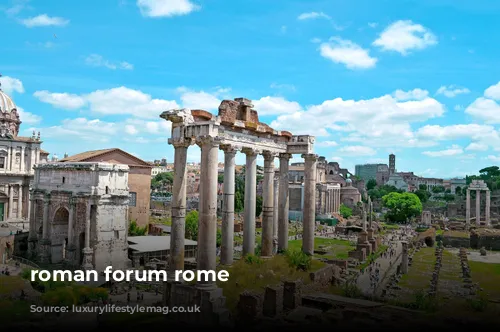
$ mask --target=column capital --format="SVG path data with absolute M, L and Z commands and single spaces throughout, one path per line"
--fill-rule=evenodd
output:
M 213 147 L 219 147 L 221 142 L 221 138 L 219 137 L 215 137 L 207 135 L 204 136 L 196 137 L 196 144 L 201 147 L 203 146 L 210 145 Z
M 242 149 L 242 152 L 248 156 L 258 156 L 256 155 L 261 154 L 261 151 L 253 148 L 248 148 L 246 147 Z
M 238 152 L 242 151 L 242 147 L 238 146 L 235 146 L 227 144 L 223 144 L 221 145 L 220 146 L 220 150 L 224 151 L 225 154 L 234 154 L 234 155 Z
M 262 155 L 263 155 L 265 161 L 273 161 L 278 154 L 278 153 L 273 152 L 269 151 L 263 151 Z
M 176 139 L 170 138 L 168 141 L 168 143 L 174 146 L 174 148 L 186 148 L 193 144 L 192 139 L 190 138 L 186 138 L 182 137 L 180 138 L 174 138 Z
M 314 154 L 302 154 L 301 157 L 306 161 L 317 161 L 318 159 L 318 155 Z
M 292 158 L 292 154 L 288 153 L 280 153 L 279 155 L 279 159 L 288 160 Z

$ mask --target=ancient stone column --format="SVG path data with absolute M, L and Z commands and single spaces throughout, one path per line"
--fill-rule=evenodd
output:
M 22 174 L 25 170 L 25 147 L 23 147 L 25 146 L 21 147 L 20 164 L 20 170 Z
M 20 186 L 19 184 L 18 199 L 18 203 L 17 218 L 22 219 L 23 217 L 23 204 L 22 206 L 23 200 L 23 188 L 22 183 Z
M 274 208 L 274 162 L 275 154 L 267 151 L 263 152 L 264 162 L 264 168 L 263 191 L 263 207 L 262 230 L 262 243 L 261 256 L 272 256 L 273 252 L 273 230 Z
M 74 198 L 70 198 L 69 204 L 68 231 L 68 240 L 66 250 L 66 260 L 71 263 L 73 263 L 75 256 L 76 247 L 74 243 L 74 225 L 75 221 L 74 214 L 76 203 Z
M 470 191 L 471 190 L 467 189 L 466 194 L 466 223 L 467 229 L 470 225 Z
M 13 212 L 14 202 L 13 204 L 14 194 L 14 185 L 11 184 L 9 188 L 9 209 L 8 218 L 10 219 L 14 217 Z
M 83 257 L 82 270 L 93 270 L 93 250 L 90 245 L 91 229 L 91 199 L 89 196 L 86 208 L 85 223 L 85 246 L 83 250 Z
M 222 221 L 222 231 L 221 256 L 220 260 L 222 265 L 230 265 L 233 263 L 234 247 L 234 209 L 235 187 L 235 158 L 237 150 L 233 147 L 229 146 L 225 146 L 221 148 L 224 152 L 225 161 L 224 162 L 223 204 Z
M 326 214 L 330 213 L 331 209 L 331 198 L 330 191 L 327 189 L 325 192 L 325 214 Z
M 408 272 L 408 243 L 404 241 L 401 242 L 402 246 L 402 253 L 401 272 L 403 274 L 407 274 Z
M 174 174 L 171 205 L 171 215 L 172 221 L 170 239 L 170 251 L 169 270 L 167 275 L 170 279 L 175 277 L 175 270 L 184 270 L 185 235 L 186 201 L 187 167 L 187 156 L 188 148 L 191 142 L 190 140 L 183 139 L 179 139 L 171 142 L 174 147 Z
M 42 227 L 42 239 L 47 240 L 49 239 L 49 234 L 48 229 L 49 225 L 49 212 L 50 202 L 50 198 L 46 198 L 43 203 L 44 203 Z
M 323 191 L 321 187 L 320 187 L 318 191 L 319 193 L 319 198 L 318 196 L 319 202 L 319 209 L 318 207 L 319 214 L 323 214 L 325 213 L 324 204 L 323 204 L 325 196 Z
M 201 148 L 201 162 L 202 166 L 200 174 L 200 183 L 203 183 L 202 188 L 203 192 L 202 196 L 203 198 L 199 203 L 198 244 L 198 251 L 197 270 L 216 270 L 217 266 L 216 257 L 217 223 L 217 200 L 218 178 L 218 151 L 220 142 L 214 137 L 206 136 L 197 140 Z M 197 283 L 197 288 L 210 289 L 216 289 L 216 280 L 204 280 Z
M 489 190 L 487 190 L 485 191 L 486 199 L 485 216 L 486 224 L 488 226 L 490 226 L 491 221 L 490 218 L 490 204 L 491 206 L 490 199 L 490 194 L 491 194 Z
M 476 225 L 479 226 L 480 224 L 481 217 L 480 210 L 480 200 L 481 192 L 480 190 L 476 190 Z
M 279 210 L 278 206 L 279 196 L 279 173 L 275 173 L 274 182 L 274 199 L 273 204 L 274 202 L 273 211 L 273 252 L 277 251 L 277 247 L 279 222 Z
M 29 222 L 29 240 L 36 240 L 36 219 L 35 221 L 36 215 L 35 213 L 36 209 L 36 200 L 32 197 L 30 197 L 30 203 L 31 209 L 30 207 Z
M 289 161 L 292 154 L 284 153 L 279 155 L 280 167 L 279 201 L 278 205 L 279 209 L 279 213 L 278 236 L 278 250 L 283 251 L 288 249 L 289 217 Z
M 256 165 L 257 151 L 250 149 L 244 149 L 243 151 L 246 155 L 245 184 L 244 214 L 243 251 L 243 255 L 255 254 L 256 220 L 255 222 L 256 214 L 256 172 L 257 174 Z
M 314 207 L 315 205 L 316 173 L 317 155 L 313 154 L 305 154 L 301 156 L 305 159 L 305 178 L 304 189 L 303 228 L 303 238 L 302 251 L 309 255 L 314 255 L 314 242 L 315 220 L 315 211 Z

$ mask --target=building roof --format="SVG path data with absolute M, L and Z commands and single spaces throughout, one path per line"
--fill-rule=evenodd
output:
M 146 252 L 163 251 L 170 250 L 170 236 L 136 236 L 134 237 L 128 237 L 129 247 L 131 249 L 140 252 Z M 192 246 L 196 246 L 198 242 L 186 239 L 185 240 L 185 245 Z
M 109 149 L 105 149 L 88 151 L 84 152 L 64 158 L 59 160 L 59 162 L 82 162 L 91 161 L 92 158 L 103 156 L 112 152 L 118 152 L 123 154 L 137 163 L 135 164 L 129 164 L 129 166 L 133 166 L 152 167 L 149 163 L 130 154 L 118 148 L 111 148 Z M 111 162 L 120 163 L 114 160 L 110 160 L 107 162 Z

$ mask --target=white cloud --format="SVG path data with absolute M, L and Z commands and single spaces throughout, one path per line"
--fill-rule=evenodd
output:
M 271 123 L 271 127 L 281 130 L 288 130 L 295 134 L 312 134 L 319 137 L 330 137 L 330 132 L 337 132 L 341 130 L 350 132 L 348 136 L 342 138 L 343 141 L 378 147 L 412 147 L 431 146 L 436 144 L 432 138 L 421 140 L 413 132 L 409 123 L 426 121 L 443 115 L 445 111 L 444 106 L 436 100 L 428 97 L 424 99 L 400 101 L 392 95 L 387 95 L 376 98 L 363 100 L 344 100 L 340 98 L 325 101 L 318 105 L 313 105 L 304 110 L 281 115 Z M 407 93 L 404 97 L 419 96 L 419 93 Z
M 349 154 L 351 156 L 368 156 L 375 155 L 377 151 L 370 147 L 364 146 L 347 146 L 340 149 L 338 150 L 341 152 Z
M 127 70 L 131 70 L 135 67 L 133 65 L 129 63 L 124 61 L 115 63 L 109 61 L 105 59 L 100 55 L 96 54 L 92 54 L 85 58 L 85 63 L 90 66 L 97 67 L 106 67 L 106 68 L 114 70 L 119 69 Z
M 333 147 L 338 146 L 338 143 L 334 141 L 324 141 L 320 142 L 317 142 L 315 145 L 319 147 Z
M 460 124 L 458 125 L 443 126 L 435 125 L 427 125 L 418 129 L 416 133 L 416 137 L 423 139 L 432 139 L 436 141 L 455 141 L 461 139 L 470 139 L 472 142 L 466 150 L 471 150 L 482 146 L 493 147 L 500 146 L 500 134 L 494 127 L 489 125 L 469 124 Z
M 22 123 L 26 124 L 35 125 L 41 122 L 42 118 L 41 116 L 28 112 L 24 111 L 24 109 L 18 106 L 17 105 L 17 110 L 19 114 L 20 120 L 21 118 Z
M 418 100 L 423 100 L 427 98 L 429 94 L 428 91 L 420 89 L 417 88 L 409 91 L 397 90 L 393 94 L 395 99 L 399 101 Z
M 23 84 L 19 79 L 14 78 L 7 76 L 1 76 L 0 78 L 1 88 L 6 94 L 11 95 L 15 92 L 19 93 L 23 93 L 25 92 Z
M 129 127 L 129 134 L 135 135 L 139 133 L 151 135 L 157 135 L 170 136 L 171 130 L 171 122 L 165 120 L 153 121 L 149 121 L 133 118 L 125 120 L 125 128 L 126 132 Z M 135 129 L 131 129 L 131 127 Z
M 496 163 L 500 163 L 500 156 L 489 155 L 485 158 L 488 160 Z
M 375 67 L 377 60 L 369 55 L 369 51 L 362 48 L 358 45 L 348 40 L 344 40 L 337 37 L 332 37 L 329 42 L 322 43 L 320 46 L 320 55 L 336 63 L 344 64 L 349 69 L 367 69 Z
M 375 22 L 372 22 L 368 23 L 368 26 L 371 28 L 376 28 L 378 25 L 379 24 Z
M 180 98 L 182 103 L 182 106 L 189 109 L 200 109 L 208 111 L 213 111 L 218 110 L 221 100 L 217 95 L 217 93 L 214 94 L 203 91 L 193 91 L 186 88 L 179 88 L 178 90 L 181 94 Z
M 500 105 L 495 101 L 491 99 L 487 99 L 482 97 L 478 98 L 466 108 L 465 113 L 466 113 L 478 119 L 487 122 L 485 123 L 496 124 L 500 123 Z
M 33 95 L 37 98 L 42 102 L 50 104 L 54 107 L 67 110 L 74 110 L 79 109 L 86 105 L 86 100 L 82 97 L 74 94 L 62 93 L 51 93 L 48 91 L 44 90 L 42 91 L 36 91 Z
M 151 17 L 155 18 L 164 17 L 169 17 L 186 15 L 194 11 L 201 9 L 201 7 L 189 0 L 137 0 L 137 5 L 139 8 L 142 15 L 146 17 Z
M 441 94 L 449 98 L 452 98 L 458 95 L 462 94 L 466 94 L 470 93 L 470 90 L 466 88 L 462 88 L 454 86 L 455 85 L 452 85 L 448 86 L 442 86 L 437 90 L 436 94 Z
M 44 128 L 31 128 L 30 131 L 33 130 L 40 131 L 43 137 L 71 139 L 79 138 L 85 141 L 94 142 L 108 142 L 111 136 L 117 134 L 117 128 L 116 124 L 95 119 L 91 120 L 84 118 L 78 118 L 74 119 L 64 119 L 60 125 Z
M 125 128 L 125 132 L 130 135 L 136 135 L 139 131 L 137 130 L 135 126 L 131 125 L 126 125 Z
M 311 39 L 311 43 L 321 43 L 321 39 L 316 37 Z
M 484 95 L 487 98 L 496 100 L 500 100 L 500 82 L 498 82 L 498 83 L 489 87 L 485 90 Z
M 332 18 L 326 14 L 322 12 L 310 12 L 308 13 L 303 13 L 299 15 L 297 19 L 300 20 L 306 20 L 313 19 L 322 18 L 330 20 Z
M 292 102 L 285 99 L 281 97 L 274 97 L 268 96 L 262 98 L 258 100 L 253 101 L 254 108 L 257 110 L 259 115 L 270 115 L 291 114 L 297 112 L 301 110 L 301 106 L 296 102 Z
M 103 90 L 97 90 L 88 94 L 79 95 L 63 93 L 51 93 L 47 91 L 38 91 L 33 95 L 41 100 L 40 101 L 51 104 L 55 107 L 72 110 L 78 109 L 87 106 L 92 113 L 104 115 L 121 115 L 128 114 L 140 118 L 158 118 L 163 111 L 180 107 L 175 101 L 159 99 L 154 99 L 148 94 L 122 86 L 121 87 Z
M 63 26 L 67 25 L 70 21 L 66 19 L 59 17 L 51 17 L 46 14 L 42 14 L 35 17 L 33 17 L 21 20 L 22 24 L 29 28 L 35 27 L 54 26 Z
M 437 44 L 437 37 L 429 30 L 420 24 L 416 24 L 408 20 L 405 21 L 399 20 L 388 26 L 372 44 L 379 47 L 385 51 L 395 51 L 403 55 L 407 55 L 411 50 L 421 50 L 433 45 Z
M 421 153 L 430 157 L 441 157 L 454 156 L 458 155 L 463 154 L 463 150 L 460 146 L 456 145 L 452 145 L 451 147 L 445 150 L 435 151 L 425 151 Z
M 470 151 L 487 151 L 489 147 L 488 146 L 487 144 L 471 142 L 465 149 L 465 150 Z

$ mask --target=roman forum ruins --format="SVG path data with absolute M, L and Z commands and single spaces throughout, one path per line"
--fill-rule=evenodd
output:
M 289 161 L 293 154 L 301 154 L 305 161 L 303 251 L 313 255 L 314 241 L 316 198 L 316 165 L 318 156 L 313 153 L 314 136 L 295 136 L 285 131 L 277 131 L 260 122 L 256 111 L 252 109 L 251 101 L 244 98 L 238 98 L 234 100 L 222 100 L 217 117 L 203 110 L 174 110 L 163 112 L 160 117 L 173 123 L 170 142 L 175 148 L 174 166 L 175 170 L 172 203 L 172 226 L 169 270 L 173 276 L 172 271 L 184 269 L 184 248 L 186 201 L 186 172 L 187 152 L 190 145 L 197 144 L 201 149 L 201 160 L 198 251 L 197 270 L 216 270 L 217 192 L 217 180 L 218 150 L 223 150 L 225 155 L 223 220 L 222 229 L 221 264 L 227 265 L 232 264 L 233 258 L 235 171 L 235 154 L 240 151 L 246 155 L 243 254 L 253 254 L 255 250 L 256 163 L 257 156 L 261 154 L 264 158 L 263 216 L 261 256 L 273 256 L 273 221 L 277 215 L 278 225 L 277 230 L 279 251 L 285 250 L 288 246 L 289 181 L 288 177 Z M 279 157 L 279 187 L 275 188 L 274 183 L 275 179 L 274 160 Z M 198 288 L 211 289 L 215 288 L 215 282 L 202 281 L 198 283 Z M 279 192 L 279 197 L 275 197 L 275 192 Z
M 486 200 L 485 213 L 485 222 L 486 226 L 490 226 L 491 222 L 490 217 L 490 191 L 486 184 L 483 180 L 473 180 L 467 189 L 466 198 L 466 226 L 470 228 L 470 218 L 471 220 L 470 211 L 471 200 L 470 193 L 471 190 L 475 190 L 475 204 L 476 202 L 475 216 L 476 226 L 481 226 L 481 192 L 484 191 Z

